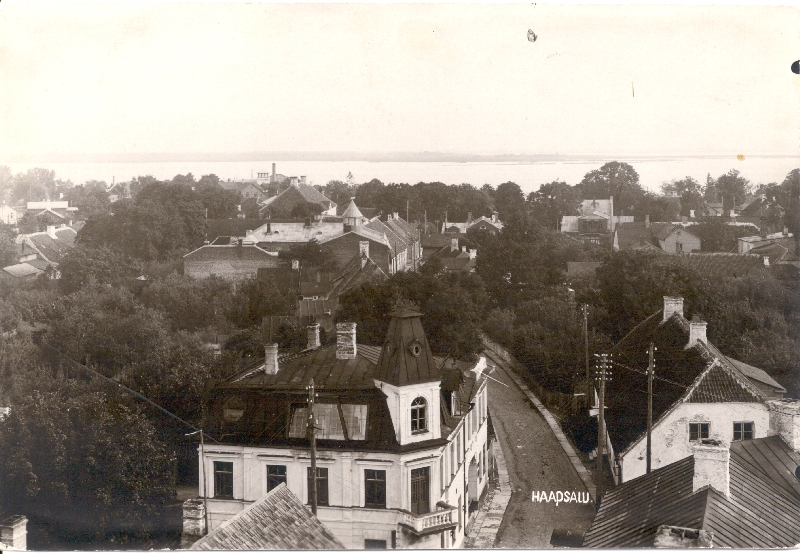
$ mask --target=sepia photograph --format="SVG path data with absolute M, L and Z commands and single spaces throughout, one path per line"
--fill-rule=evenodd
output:
M 0 551 L 212 551 L 435 549 L 798 549 L 800 541 L 800 7 L 779 5 L 510 3 L 4 2 L 0 2 Z

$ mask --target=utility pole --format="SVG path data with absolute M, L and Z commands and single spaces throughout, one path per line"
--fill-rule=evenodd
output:
M 591 379 L 590 374 L 589 351 L 588 326 L 588 305 L 584 304 L 583 307 L 583 326 L 585 349 L 585 359 L 586 381 L 586 395 L 585 402 L 587 411 L 590 408 L 593 400 Z
M 205 466 L 206 464 L 204 454 L 204 433 L 201 428 L 200 433 L 201 456 L 202 464 L 203 495 L 204 509 L 204 531 L 207 535 L 209 529 L 208 528 L 208 516 L 207 501 L 206 486 L 207 488 L 205 473 Z
M 654 352 L 655 348 L 653 343 L 651 342 L 648 351 L 648 391 L 647 433 L 646 454 L 646 473 L 651 473 L 651 446 L 652 442 L 651 438 L 652 428 L 652 409 L 654 362 Z
M 406 210 L 406 222 L 409 222 L 409 200 L 407 199 L 406 205 L 407 203 Z
M 309 412 L 307 429 L 309 434 L 311 457 L 311 484 L 310 497 L 312 513 L 316 516 L 317 512 L 318 494 L 317 472 L 316 461 L 316 432 L 314 413 L 315 388 L 313 379 L 311 379 L 308 388 L 309 393 L 308 402 Z
M 606 435 L 604 414 L 605 402 L 605 382 L 610 379 L 609 364 L 608 360 L 611 355 L 607 354 L 600 354 L 600 368 L 598 373 L 599 383 L 599 402 L 598 425 L 598 436 L 597 463 L 598 477 L 596 499 L 597 507 L 599 508 L 603 490 L 603 478 L 604 480 L 603 467 L 604 450 Z

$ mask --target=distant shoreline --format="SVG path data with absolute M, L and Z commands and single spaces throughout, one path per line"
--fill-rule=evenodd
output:
M 709 154 L 703 155 L 681 154 L 660 155 L 652 154 L 476 154 L 429 152 L 298 152 L 274 151 L 268 152 L 216 153 L 128 153 L 106 154 L 77 154 L 55 153 L 36 155 L 17 155 L 8 160 L 0 160 L 0 164 L 7 163 L 154 163 L 177 162 L 242 162 L 272 160 L 276 162 L 289 161 L 307 161 L 330 162 L 348 161 L 371 162 L 407 162 L 411 163 L 430 162 L 471 163 L 520 163 L 610 161 L 665 161 L 683 159 L 735 159 L 738 154 Z M 800 158 L 800 154 L 745 154 L 746 158 Z

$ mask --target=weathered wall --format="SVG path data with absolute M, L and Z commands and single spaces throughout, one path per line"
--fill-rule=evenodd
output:
M 683 403 L 663 420 L 655 424 L 652 433 L 652 470 L 662 467 L 692 455 L 691 447 L 693 443 L 689 441 L 689 422 L 710 422 L 709 437 L 729 444 L 733 439 L 733 422 L 754 422 L 754 438 L 762 438 L 768 436 L 770 427 L 768 407 L 760 403 Z M 622 465 L 621 472 L 622 481 L 626 482 L 646 473 L 646 441 L 644 437 L 638 442 L 632 448 L 620 456 Z

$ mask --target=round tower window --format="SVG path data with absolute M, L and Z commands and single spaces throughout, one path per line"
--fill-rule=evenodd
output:
M 416 357 L 420 355 L 422 350 L 421 345 L 417 342 L 413 342 L 409 348 L 410 353 L 414 356 Z

